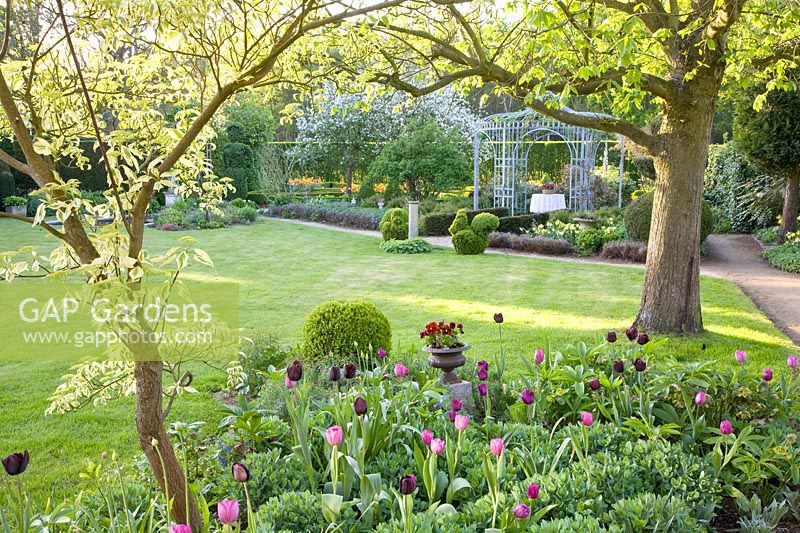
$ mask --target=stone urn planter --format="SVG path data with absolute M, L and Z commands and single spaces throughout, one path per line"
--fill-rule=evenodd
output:
M 20 206 L 15 205 L 11 206 L 5 206 L 5 212 L 17 216 L 25 216 L 27 213 L 27 206 L 24 205 Z
M 579 223 L 581 230 L 587 230 L 594 229 L 599 225 L 599 220 L 594 218 L 585 218 L 577 217 L 573 218 L 573 222 Z
M 423 347 L 423 351 L 429 353 L 428 361 L 430 365 L 443 371 L 441 381 L 446 384 L 451 384 L 460 383 L 462 379 L 453 371 L 466 363 L 466 357 L 462 354 L 471 347 L 467 343 L 462 345 L 446 348 L 436 348 L 428 346 Z

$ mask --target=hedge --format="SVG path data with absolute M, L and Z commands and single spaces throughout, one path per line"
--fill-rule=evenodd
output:
M 436 213 L 423 216 L 420 219 L 420 234 L 424 236 L 449 236 L 449 228 L 456 216 L 455 212 L 450 213 Z M 468 221 L 471 222 L 474 217 L 481 213 L 491 213 L 501 218 L 510 216 L 507 208 L 501 207 L 467 212 Z
M 519 215 L 515 216 L 511 216 L 498 218 L 500 223 L 497 230 L 499 232 L 520 234 L 532 228 L 537 218 L 533 215 Z
M 305 220 L 364 230 L 378 230 L 380 216 L 340 208 L 336 209 L 330 208 L 320 205 L 302 204 L 289 204 L 277 206 L 271 206 L 266 210 L 266 214 L 272 217 Z

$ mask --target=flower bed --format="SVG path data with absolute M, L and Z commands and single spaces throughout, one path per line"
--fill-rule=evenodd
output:
M 522 361 L 523 371 L 514 379 L 506 375 L 503 344 L 493 361 L 479 360 L 474 367 L 474 395 L 469 398 L 448 398 L 436 375 L 418 360 L 394 359 L 383 348 L 340 367 L 291 361 L 285 370 L 272 367 L 263 372 L 267 381 L 260 394 L 240 400 L 210 435 L 202 436 L 198 424 L 173 424 L 179 455 L 210 513 L 205 516 L 213 531 L 319 531 L 334 528 L 353 531 L 695 531 L 714 528 L 722 513 L 737 509 L 734 519 L 747 531 L 770 530 L 784 517 L 789 521 L 800 519 L 800 447 L 795 434 L 798 421 L 798 357 L 789 357 L 785 370 L 749 369 L 745 352 L 738 352 L 722 365 L 649 359 L 655 346 L 664 343 L 632 328 L 623 333 L 610 332 L 601 346 L 569 346 L 559 351 L 536 350 Z M 110 457 L 89 468 L 100 489 L 45 513 L 30 509 L 20 516 L 13 497 L 0 519 L 11 524 L 55 519 L 77 530 L 121 530 L 162 531 L 171 523 L 162 497 L 153 493 L 153 480 Z M 35 458 L 21 453 L 2 461 L 8 475 L 19 476 Z M 432 322 L 426 326 L 424 338 L 437 338 L 460 333 L 459 325 Z M 172 524 L 171 532 L 183 533 L 189 526 Z M 493 319 L 502 329 L 503 317 L 498 312 Z M 230 375 L 244 380 L 241 369 Z

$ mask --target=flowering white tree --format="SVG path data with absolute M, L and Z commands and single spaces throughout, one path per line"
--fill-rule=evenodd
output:
M 472 138 L 473 127 L 477 118 L 461 95 L 450 88 L 415 99 L 401 92 L 375 94 L 363 93 L 359 94 L 337 93 L 332 86 L 327 86 L 319 104 L 310 108 L 305 115 L 298 119 L 298 144 L 291 154 L 307 168 L 331 167 L 341 172 L 345 180 L 347 191 L 351 192 L 354 173 L 366 173 L 372 162 L 386 143 L 400 136 L 409 125 L 432 120 L 448 131 L 453 130 L 463 136 L 466 142 Z

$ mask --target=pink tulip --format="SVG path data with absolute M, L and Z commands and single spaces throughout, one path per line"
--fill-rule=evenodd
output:
M 515 518 L 520 519 L 525 519 L 529 517 L 531 513 L 530 508 L 526 504 L 520 503 L 514 507 L 513 511 Z
M 707 393 L 701 390 L 696 393 L 694 401 L 695 401 L 695 404 L 699 405 L 703 405 L 705 404 L 707 400 Z
M 529 499 L 534 500 L 538 498 L 540 490 L 539 486 L 535 483 L 530 483 L 527 489 L 527 495 Z
M 430 452 L 437 456 L 444 452 L 445 448 L 445 443 L 442 439 L 435 438 L 431 441 L 430 448 Z
M 789 368 L 793 369 L 797 369 L 799 365 L 800 359 L 798 356 L 789 356 L 787 359 L 787 364 Z
M 434 435 L 432 431 L 428 429 L 424 429 L 421 433 L 421 440 L 424 446 L 429 447 L 434 437 Z
M 490 450 L 492 454 L 498 457 L 503 454 L 504 448 L 504 443 L 502 438 L 495 438 L 490 441 Z
M 341 427 L 337 425 L 327 428 L 326 433 L 326 437 L 327 441 L 330 446 L 339 446 L 343 439 L 343 431 Z
M 723 420 L 720 424 L 719 428 L 721 433 L 724 435 L 730 435 L 733 431 L 733 427 L 730 421 L 727 420 Z
M 218 516 L 221 523 L 227 525 L 232 524 L 238 521 L 240 509 L 239 508 L 239 502 L 236 500 L 231 499 L 227 500 L 223 500 L 218 503 Z
M 544 362 L 545 356 L 543 349 L 537 348 L 534 353 L 534 360 L 536 364 L 540 364 Z
M 582 412 L 580 416 L 581 422 L 584 426 L 588 427 L 592 425 L 594 421 L 593 413 L 584 411 L 585 412 Z
M 189 525 L 181 524 L 172 524 L 169 529 L 169 533 L 192 533 L 192 529 Z
M 735 353 L 735 360 L 741 364 L 744 364 L 747 360 L 747 352 L 743 350 L 736 350 Z
M 397 363 L 394 367 L 394 375 L 398 378 L 406 377 L 409 373 L 409 369 L 404 365 L 400 363 Z
M 465 415 L 456 415 L 454 421 L 455 428 L 459 431 L 464 431 L 468 427 L 469 423 L 469 417 Z
M 285 376 L 285 385 L 287 389 L 293 389 L 295 388 L 297 384 L 296 382 L 291 380 L 288 376 Z

